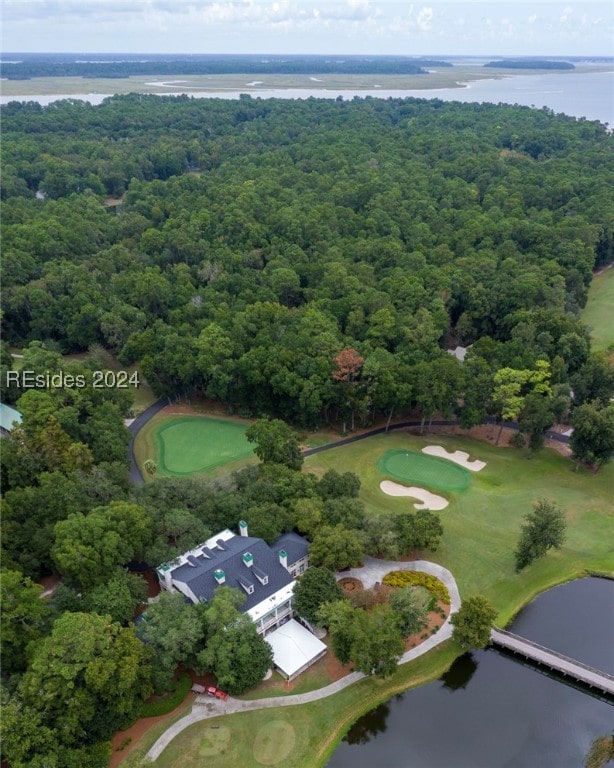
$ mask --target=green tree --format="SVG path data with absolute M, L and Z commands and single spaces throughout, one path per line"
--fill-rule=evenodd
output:
M 295 501 L 292 508 L 292 518 L 297 529 L 302 533 L 312 539 L 321 525 L 324 512 L 323 502 L 318 498 L 308 498 L 300 498 Z
M 204 647 L 206 636 L 206 623 L 204 615 L 204 605 L 194 605 L 186 602 L 181 594 L 163 591 L 158 602 L 151 604 L 137 628 L 137 636 L 153 650 L 152 668 L 154 685 L 159 693 L 169 688 L 178 665 L 182 663 L 192 667 L 195 663 L 198 655 Z
M 602 406 L 598 400 L 578 406 L 573 412 L 573 430 L 570 440 L 572 452 L 572 457 L 577 464 L 582 463 L 593 466 L 601 467 L 609 461 L 614 453 L 614 405 Z
M 278 419 L 258 419 L 246 431 L 247 441 L 256 443 L 255 453 L 263 463 L 274 463 L 281 464 L 296 470 L 301 469 L 303 461 L 297 435 L 286 423 Z
M 23 704 L 38 715 L 43 726 L 54 730 L 61 744 L 70 748 L 79 747 L 83 742 L 96 743 L 109 738 L 117 728 L 127 725 L 138 713 L 141 703 L 150 693 L 149 651 L 135 636 L 134 627 L 125 628 L 95 614 L 77 613 L 66 613 L 56 620 L 51 634 L 35 645 L 30 660 L 30 664 L 18 687 L 18 695 Z
M 141 556 L 150 540 L 152 524 L 151 519 L 141 507 L 135 504 L 124 502 L 112 502 L 109 506 L 96 508 L 87 515 L 75 514 L 55 525 L 55 544 L 52 551 L 52 555 L 59 570 L 69 581 L 88 589 L 105 582 L 116 566 L 123 565 L 135 557 Z
M 208 635 L 206 647 L 198 656 L 199 664 L 211 670 L 216 677 L 219 687 L 234 695 L 242 693 L 260 682 L 272 664 L 273 657 L 271 647 L 257 631 L 256 627 L 250 617 L 238 611 L 239 605 L 243 603 L 246 597 L 237 591 L 223 586 L 216 593 L 207 608 L 206 616 Z
M 536 393 L 530 393 L 525 397 L 522 409 L 518 416 L 518 420 L 520 431 L 528 436 L 530 451 L 535 451 L 542 447 L 544 443 L 544 433 L 554 422 L 554 414 L 552 408 L 552 398 Z
M 130 573 L 124 569 L 118 568 L 106 583 L 98 585 L 86 595 L 84 602 L 84 610 L 111 617 L 112 621 L 118 622 L 125 626 L 133 619 L 137 608 L 147 601 L 147 585 L 144 579 L 138 575 Z
M 48 630 L 51 612 L 48 603 L 40 597 L 44 589 L 17 571 L 3 570 L 0 574 L 0 610 L 2 630 L 0 637 L 2 661 L 2 666 L 5 673 L 22 672 L 26 666 L 26 653 L 29 645 L 44 636 Z
M 250 506 L 248 519 L 250 535 L 263 539 L 269 543 L 273 543 L 283 532 L 289 531 L 292 527 L 292 522 L 288 510 L 280 505 L 271 502 Z
M 451 622 L 454 627 L 452 638 L 464 648 L 473 649 L 484 648 L 490 641 L 491 626 L 497 614 L 493 606 L 483 596 L 473 596 L 464 600 L 458 612 L 452 615 Z
M 605 353 L 599 351 L 592 353 L 586 363 L 569 379 L 574 395 L 574 403 L 579 406 L 589 402 L 599 401 L 602 406 L 607 406 L 614 395 L 614 368 Z
M 333 526 L 340 525 L 348 529 L 363 529 L 365 520 L 365 506 L 363 501 L 357 498 L 342 497 L 326 499 L 324 503 L 324 518 L 326 523 Z
M 336 581 L 333 572 L 323 567 L 310 567 L 298 580 L 295 587 L 293 597 L 293 605 L 296 612 L 302 617 L 313 624 L 317 624 L 319 610 L 323 604 L 342 599 L 343 593 Z
M 153 542 L 147 547 L 144 558 L 146 562 L 159 564 L 171 560 L 208 539 L 211 534 L 210 530 L 201 520 L 198 516 L 185 509 L 172 508 L 164 511 L 154 522 Z
M 515 553 L 517 571 L 521 570 L 537 559 L 545 555 L 550 548 L 561 548 L 564 542 L 566 526 L 565 513 L 556 503 L 543 499 L 537 501 L 534 505 L 533 511 L 524 516 L 525 522 L 522 526 L 519 541 Z
M 374 675 L 380 677 L 388 677 L 396 671 L 398 662 L 404 650 L 404 642 L 401 630 L 392 609 L 389 605 L 376 605 L 370 612 L 355 609 L 353 617 L 353 639 L 350 653 L 356 669 L 368 675 Z
M 352 657 L 352 648 L 355 636 L 353 619 L 355 610 L 347 600 L 342 599 L 332 602 L 323 604 L 318 612 L 317 623 L 322 626 L 327 627 L 329 631 L 331 647 L 336 657 L 344 664 L 348 664 Z
M 425 606 L 419 604 L 416 598 L 416 592 L 410 587 L 395 589 L 390 596 L 390 606 L 403 636 L 407 636 L 416 633 L 426 625 L 427 612 Z
M 323 566 L 333 571 L 351 567 L 359 564 L 364 556 L 364 546 L 360 536 L 354 531 L 349 530 L 340 525 L 333 526 L 323 526 L 317 533 L 309 549 L 311 561 L 315 566 Z
M 401 552 L 407 553 L 414 549 L 427 549 L 434 552 L 438 547 L 444 530 L 438 515 L 428 510 L 420 510 L 413 514 L 399 515 L 396 519 L 396 527 L 398 534 L 398 541 Z
M 322 477 L 317 487 L 318 494 L 323 498 L 358 497 L 360 489 L 361 482 L 358 476 L 352 472 L 339 473 L 333 469 L 329 469 Z
M 401 546 L 400 537 L 397 530 L 397 526 L 398 516 L 393 514 L 385 514 L 373 514 L 366 517 L 363 531 L 365 539 L 365 546 L 368 554 L 390 560 L 398 560 L 401 550 Z
M 513 421 L 517 419 L 525 404 L 525 399 L 528 394 L 551 396 L 552 392 L 550 385 L 550 365 L 547 361 L 537 360 L 534 369 L 515 369 L 508 367 L 502 368 L 495 374 L 494 379 L 493 402 L 502 421 Z M 502 423 L 497 438 L 497 445 L 503 428 Z

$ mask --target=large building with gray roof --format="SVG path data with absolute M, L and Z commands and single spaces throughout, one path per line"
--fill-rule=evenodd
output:
M 194 603 L 210 601 L 219 587 L 223 585 L 237 589 L 244 593 L 246 599 L 240 610 L 251 617 L 261 634 L 276 628 L 293 616 L 292 598 L 296 576 L 304 572 L 309 565 L 308 544 L 304 538 L 294 533 L 283 534 L 273 545 L 267 544 L 264 540 L 249 536 L 246 522 L 239 523 L 240 536 L 226 529 L 181 556 L 175 561 L 161 565 L 157 570 L 161 586 L 167 590 L 179 592 Z

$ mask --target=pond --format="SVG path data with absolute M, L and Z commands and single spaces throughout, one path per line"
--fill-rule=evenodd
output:
M 518 768 L 581 768 L 594 739 L 611 733 L 614 715 L 611 704 L 495 650 L 489 649 L 463 655 L 440 680 L 395 697 L 366 715 L 354 724 L 328 763 L 328 768 Z M 614 674 L 614 580 L 584 578 L 552 589 L 540 596 L 522 611 L 508 629 L 527 638 Z

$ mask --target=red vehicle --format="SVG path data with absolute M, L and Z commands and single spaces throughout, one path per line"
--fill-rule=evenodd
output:
M 206 690 L 208 695 L 219 699 L 225 701 L 228 699 L 228 694 L 215 686 L 209 686 Z

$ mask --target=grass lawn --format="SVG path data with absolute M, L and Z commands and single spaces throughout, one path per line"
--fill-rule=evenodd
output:
M 208 471 L 232 461 L 251 456 L 254 448 L 246 439 L 244 426 L 236 423 L 212 418 L 196 416 L 179 416 L 167 422 L 156 431 L 156 454 L 159 468 L 164 474 L 179 476 Z
M 153 458 L 157 465 L 159 474 L 167 476 L 184 476 L 201 473 L 210 473 L 221 468 L 229 471 L 243 465 L 253 458 L 253 445 L 249 443 L 245 437 L 246 423 L 238 420 L 215 418 L 202 415 L 179 415 L 162 411 L 149 421 L 139 433 L 135 442 L 135 452 L 137 461 L 141 467 L 148 458 Z
M 582 321 L 591 327 L 592 347 L 597 350 L 606 350 L 614 344 L 614 268 L 609 268 L 594 276 L 589 290 L 588 301 L 582 313 Z
M 154 765 L 160 768 L 199 768 L 206 765 L 212 768 L 235 768 L 239 766 L 283 765 L 295 768 L 313 768 L 323 765 L 343 734 L 357 718 L 395 694 L 438 677 L 449 667 L 457 653 L 455 646 L 449 641 L 432 653 L 399 668 L 394 675 L 386 680 L 367 679 L 335 695 L 307 705 L 262 710 L 221 717 L 201 722 L 190 727 L 177 736 L 160 756 Z
M 423 553 L 426 558 L 443 565 L 455 575 L 462 597 L 481 594 L 488 598 L 499 611 L 498 622 L 503 625 L 530 599 L 548 587 L 588 571 L 614 573 L 614 554 L 610 543 L 614 540 L 614 508 L 611 491 L 614 486 L 614 465 L 610 464 L 595 475 L 583 470 L 575 471 L 572 462 L 552 450 L 544 449 L 528 460 L 523 450 L 511 448 L 498 448 L 486 442 L 455 436 L 421 437 L 398 432 L 379 436 L 309 457 L 305 462 L 307 471 L 323 472 L 329 469 L 357 472 L 362 482 L 360 494 L 370 514 L 412 511 L 411 500 L 386 496 L 378 486 L 385 476 L 377 466 L 387 451 L 421 451 L 422 447 L 437 442 L 450 451 L 465 450 L 473 457 L 488 462 L 483 470 L 473 474 L 471 487 L 463 493 L 450 493 L 450 506 L 440 513 L 445 534 L 437 553 Z M 540 498 L 553 499 L 566 510 L 568 525 L 567 538 L 563 548 L 548 555 L 519 574 L 514 573 L 514 552 L 523 516 L 532 509 L 532 502 Z
M 378 462 L 378 471 L 384 475 L 389 475 L 404 482 L 443 491 L 462 491 L 469 487 L 472 478 L 469 471 L 447 460 L 412 451 L 402 450 L 387 450 Z

